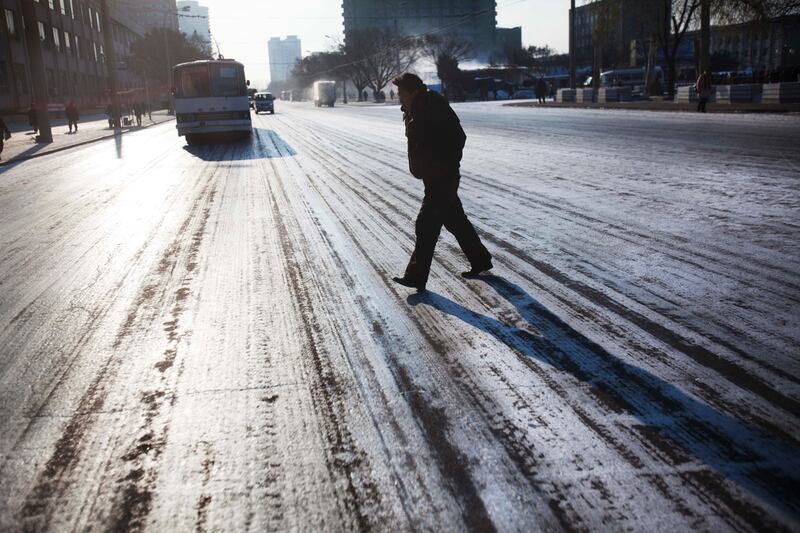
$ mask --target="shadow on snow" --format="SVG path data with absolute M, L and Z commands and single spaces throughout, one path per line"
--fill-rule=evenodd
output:
M 611 354 L 599 345 L 577 332 L 535 300 L 520 287 L 500 277 L 485 276 L 479 278 L 515 307 L 521 318 L 538 331 L 539 335 L 506 324 L 492 317 L 480 314 L 436 293 L 422 292 L 409 296 L 407 302 L 414 306 L 422 304 L 454 317 L 492 336 L 518 354 L 528 366 L 544 363 L 569 374 L 589 386 L 599 401 L 618 414 L 633 416 L 640 422 L 631 428 L 661 456 L 676 466 L 685 464 L 689 469 L 676 470 L 676 474 L 704 492 L 709 492 L 751 523 L 763 527 L 770 519 L 733 496 L 736 491 L 720 490 L 723 486 L 706 472 L 691 470 L 692 457 L 774 506 L 788 513 L 796 520 L 800 515 L 800 449 L 794 436 L 773 434 L 750 426 L 736 418 L 717 411 L 668 382 Z M 607 431 L 601 424 L 592 424 L 593 429 L 601 434 Z
M 296 155 L 296 151 L 283 140 L 275 131 L 261 128 L 253 128 L 252 135 L 245 139 L 234 139 L 220 135 L 210 135 L 204 138 L 199 144 L 192 146 L 184 145 L 183 149 L 193 155 L 207 161 L 235 161 L 289 157 Z

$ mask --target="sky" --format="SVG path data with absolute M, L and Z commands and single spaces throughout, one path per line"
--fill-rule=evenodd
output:
M 338 40 L 343 39 L 342 0 L 200 0 L 201 5 L 209 6 L 211 31 L 223 56 L 243 62 L 254 87 L 264 88 L 269 81 L 267 45 L 269 38 L 296 35 L 301 39 L 303 54 L 331 49 Z M 566 51 L 568 47 L 568 18 L 569 0 L 497 0 L 498 26 L 503 27 L 522 26 L 523 45 L 548 45 L 558 51 Z

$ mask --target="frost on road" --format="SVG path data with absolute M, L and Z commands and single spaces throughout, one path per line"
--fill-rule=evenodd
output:
M 153 530 L 499 530 L 772 531 L 800 529 L 800 192 L 799 119 L 795 116 L 735 116 L 523 109 L 484 104 L 456 105 L 469 138 L 463 164 L 462 199 L 468 214 L 495 258 L 494 276 L 469 281 L 457 276 L 467 265 L 451 235 L 442 234 L 427 293 L 417 294 L 390 281 L 404 269 L 413 243 L 413 222 L 421 200 L 421 183 L 408 176 L 401 115 L 396 107 L 318 109 L 282 102 L 275 116 L 257 116 L 251 142 L 187 147 L 169 124 L 0 169 L 0 530 L 148 529 Z

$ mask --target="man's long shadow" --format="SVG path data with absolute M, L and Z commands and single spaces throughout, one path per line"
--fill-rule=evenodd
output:
M 407 300 L 410 305 L 426 305 L 459 319 L 489 334 L 531 363 L 535 360 L 570 374 L 590 386 L 598 401 L 618 413 L 633 416 L 642 423 L 633 429 L 676 465 L 689 462 L 692 457 L 769 503 L 793 515 L 796 520 L 800 513 L 800 449 L 794 436 L 784 437 L 773 435 L 752 427 L 693 398 L 672 384 L 613 355 L 569 326 L 526 293 L 522 288 L 500 277 L 485 276 L 479 278 L 515 307 L 519 314 L 538 334 L 508 325 L 492 317 L 477 313 L 441 295 L 429 291 L 412 294 Z M 696 481 L 713 491 L 716 483 L 699 475 Z

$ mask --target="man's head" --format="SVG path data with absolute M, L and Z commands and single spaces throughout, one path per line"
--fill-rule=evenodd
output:
M 423 90 L 427 87 L 418 76 L 407 72 L 393 79 L 393 84 L 398 87 L 398 97 L 402 105 L 409 108 L 411 102 L 418 91 Z

